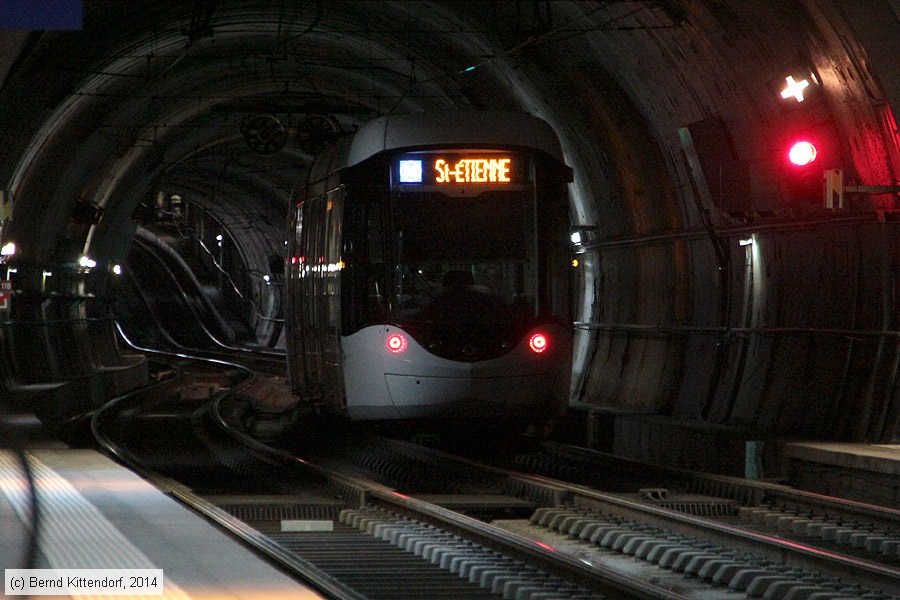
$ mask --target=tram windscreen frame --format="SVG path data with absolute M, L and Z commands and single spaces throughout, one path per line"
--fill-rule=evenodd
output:
M 399 322 L 450 323 L 488 325 L 514 322 L 534 317 L 537 309 L 538 275 L 534 191 L 529 185 L 517 189 L 484 191 L 476 195 L 458 197 L 431 190 L 394 192 L 391 196 L 391 233 L 395 269 L 392 315 Z
M 518 174 L 510 186 L 452 186 L 437 188 L 425 180 L 422 185 L 397 185 L 398 160 L 412 153 L 383 155 L 343 172 L 341 185 L 346 189 L 342 251 L 345 266 L 341 271 L 342 332 L 346 336 L 370 324 L 385 323 L 421 328 L 461 326 L 461 331 L 498 331 L 545 319 L 571 320 L 567 296 L 569 271 L 566 183 L 571 181 L 571 171 L 553 157 L 516 150 Z M 424 219 L 422 210 L 435 206 Z M 446 240 L 453 240 L 458 249 L 448 245 Z

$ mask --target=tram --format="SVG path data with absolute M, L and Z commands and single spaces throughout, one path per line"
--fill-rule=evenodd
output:
M 558 414 L 567 404 L 571 369 L 570 259 L 568 186 L 573 172 L 564 163 L 557 135 L 545 121 L 522 113 L 444 112 L 381 117 L 360 127 L 357 132 L 318 157 L 297 197 L 290 219 L 285 293 L 288 369 L 293 391 L 304 400 L 361 421 L 431 420 L 461 423 L 488 422 L 513 428 L 542 424 Z

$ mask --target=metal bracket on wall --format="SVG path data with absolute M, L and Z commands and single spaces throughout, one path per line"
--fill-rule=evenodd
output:
M 843 184 L 843 171 L 840 169 L 829 169 L 824 172 L 824 206 L 828 209 L 840 209 L 844 208 L 844 193 L 871 195 L 882 194 L 900 194 L 900 185 L 870 186 L 854 185 L 852 186 Z

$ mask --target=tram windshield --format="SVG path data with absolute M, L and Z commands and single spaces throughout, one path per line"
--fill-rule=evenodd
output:
M 517 320 L 534 316 L 536 310 L 537 268 L 533 194 L 528 191 L 489 191 L 474 197 L 451 197 L 438 192 L 415 192 L 395 195 L 393 201 L 391 236 L 397 271 L 394 277 L 394 315 L 403 321 L 443 322 L 487 324 Z

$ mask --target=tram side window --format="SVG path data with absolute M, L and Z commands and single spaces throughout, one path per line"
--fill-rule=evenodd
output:
M 571 269 L 571 258 L 568 234 L 569 228 L 567 194 L 566 184 L 551 180 L 538 183 L 538 195 L 542 198 L 544 207 L 541 213 L 543 217 L 540 227 L 543 244 L 546 249 L 546 270 L 549 276 L 549 310 L 551 314 L 565 321 L 571 321 L 572 317 L 569 296 Z
M 300 204 L 296 206 L 292 228 L 294 236 L 291 242 L 291 257 L 288 269 L 288 292 L 290 293 L 289 304 L 295 308 L 286 315 L 290 321 L 293 334 L 288 341 L 292 354 L 298 357 L 302 355 L 303 307 L 303 281 L 305 254 L 304 237 L 305 217 L 305 204 Z
M 381 317 L 387 308 L 387 292 L 386 287 L 384 258 L 386 254 L 383 217 L 385 209 L 384 203 L 380 202 L 369 203 L 366 218 L 366 233 L 368 253 L 368 271 L 366 284 L 367 298 L 367 309 L 370 315 Z
M 325 358 L 324 351 L 326 343 L 322 336 L 322 329 L 325 325 L 324 281 L 321 272 L 324 256 L 324 248 L 326 235 L 325 208 L 325 199 L 320 196 L 309 200 L 306 204 L 305 253 L 307 258 L 304 271 L 303 284 L 305 300 L 304 309 L 305 315 L 305 333 L 304 337 L 306 368 L 309 379 L 316 382 L 319 387 L 313 393 L 321 395 L 324 391 L 323 385 L 325 381 Z
M 327 194 L 325 204 L 325 228 L 323 232 L 324 238 L 322 250 L 323 260 L 320 276 L 323 282 L 323 308 L 324 312 L 322 324 L 336 330 L 341 327 L 341 320 L 339 300 L 340 296 L 340 272 L 344 266 L 342 261 L 341 248 L 343 201 L 344 192 L 342 188 L 336 188 Z
M 316 299 L 316 283 L 314 275 L 316 265 L 318 261 L 318 240 L 321 223 L 317 199 L 310 199 L 305 204 L 305 223 L 303 239 L 303 247 L 305 259 L 301 286 L 305 301 L 303 305 L 304 311 L 304 326 L 309 327 L 314 327 L 316 323 L 317 304 Z
M 383 214 L 384 210 L 379 189 L 372 186 L 348 186 L 346 190 L 344 214 L 344 243 L 343 252 L 345 267 L 342 273 L 342 328 L 345 333 L 350 333 L 367 324 L 380 321 L 386 313 L 387 293 L 385 285 Z
M 298 228 L 296 251 L 298 255 L 298 266 L 296 290 L 296 301 L 295 308 L 300 314 L 295 317 L 295 321 L 299 327 L 304 327 L 307 321 L 306 314 L 306 301 L 308 281 L 306 276 L 311 257 L 309 253 L 310 249 L 309 238 L 312 225 L 308 201 L 302 204 L 298 209 L 301 224 Z

